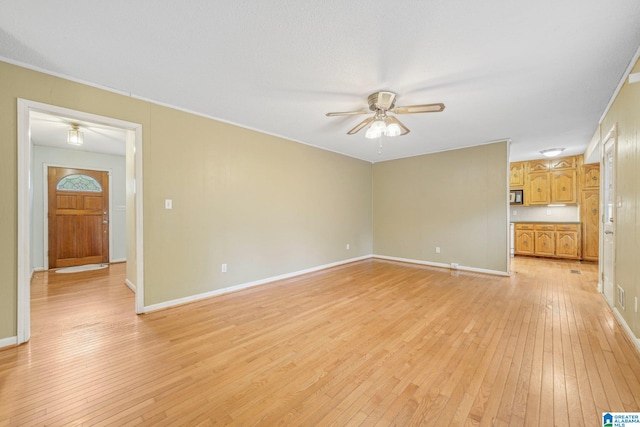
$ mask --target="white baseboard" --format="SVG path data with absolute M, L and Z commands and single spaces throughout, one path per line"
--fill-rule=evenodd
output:
M 125 282 L 126 286 L 130 288 L 135 294 L 136 291 L 136 285 L 133 284 L 129 279 L 125 279 Z
M 11 337 L 0 339 L 0 348 L 17 345 L 18 342 L 17 337 L 18 336 L 15 336 Z
M 118 259 L 110 260 L 109 264 L 110 263 L 112 264 L 117 263 L 122 263 L 127 261 L 126 258 L 122 258 L 124 259 Z
M 640 353 L 640 339 L 636 338 L 634 334 L 629 326 L 621 314 L 615 306 L 612 310 L 618 322 L 625 331 L 628 337 L 634 345 L 637 351 Z
M 336 262 L 310 268 L 254 281 L 208 292 L 186 297 L 147 306 L 144 307 L 143 312 L 146 313 L 192 302 L 207 298 L 224 294 L 268 283 L 293 277 L 333 267 L 354 262 L 372 258 L 372 255 L 367 255 Z
M 431 262 L 429 261 L 418 260 L 387 256 L 374 254 L 373 258 L 416 264 L 450 269 L 455 270 L 479 273 L 503 276 L 509 277 L 511 275 L 507 272 L 463 266 L 461 265 L 454 269 L 451 266 L 451 264 Z

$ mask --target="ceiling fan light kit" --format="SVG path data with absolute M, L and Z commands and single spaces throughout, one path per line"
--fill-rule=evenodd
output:
M 411 114 L 443 111 L 445 107 L 443 103 L 414 105 L 399 107 L 395 107 L 396 93 L 385 91 L 380 91 L 369 95 L 368 100 L 369 109 L 374 113 L 373 117 L 368 117 L 346 133 L 352 135 L 369 125 L 364 137 L 371 139 L 375 139 L 383 136 L 393 137 L 407 134 L 411 131 L 395 117 L 388 113 L 399 114 Z M 340 116 L 349 115 L 370 114 L 366 111 L 353 111 L 349 112 L 332 112 L 325 114 L 328 116 Z

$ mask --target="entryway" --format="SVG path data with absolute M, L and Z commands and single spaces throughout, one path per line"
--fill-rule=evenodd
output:
M 43 114 L 64 118 L 75 123 L 86 123 L 119 129 L 125 134 L 126 152 L 126 200 L 119 208 L 127 213 L 126 224 L 126 267 L 125 283 L 135 292 L 135 313 L 144 313 L 143 235 L 142 188 L 142 125 L 112 118 L 22 99 L 18 99 L 18 262 L 18 290 L 17 345 L 30 339 L 30 285 L 33 272 L 34 210 L 33 186 L 34 178 L 34 144 L 31 133 L 32 115 Z M 52 169 L 53 176 L 48 191 L 52 196 L 49 214 L 53 217 L 44 222 L 52 229 L 53 238 L 49 242 L 48 268 L 96 263 L 109 262 L 110 244 L 109 239 L 111 214 L 108 201 L 109 177 L 90 169 L 79 167 L 70 162 L 69 170 L 62 172 Z M 98 187 L 102 187 L 102 196 L 95 191 Z

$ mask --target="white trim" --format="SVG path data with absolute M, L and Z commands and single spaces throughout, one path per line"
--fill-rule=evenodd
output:
M 18 258 L 17 305 L 17 345 L 29 341 L 30 333 L 30 278 L 33 271 L 31 256 L 31 229 L 33 189 L 31 184 L 31 172 L 32 144 L 30 140 L 30 111 L 37 111 L 83 121 L 87 121 L 119 128 L 135 132 L 135 150 L 134 158 L 136 166 L 135 177 L 136 199 L 136 235 L 137 241 L 136 248 L 137 270 L 136 302 L 136 313 L 142 313 L 138 308 L 143 306 L 144 296 L 143 252 L 142 195 L 142 125 L 117 119 L 18 98 L 17 106 L 18 194 L 18 246 L 17 250 Z
M 110 260 L 110 262 L 108 263 L 113 264 L 118 263 L 122 263 L 127 261 L 126 258 L 122 258 L 124 259 L 118 259 Z
M 143 173 L 142 126 L 137 126 L 133 131 L 135 132 L 134 147 L 134 166 L 135 172 L 134 176 L 135 206 L 135 221 L 136 243 L 135 251 L 136 255 L 135 311 L 138 315 L 144 313 L 144 252 L 143 229 L 144 222 L 143 218 Z M 131 130 L 127 134 L 127 139 L 132 137 Z
M 18 344 L 18 337 L 16 336 L 12 336 L 14 337 L 9 337 L 1 339 L 0 340 L 0 348 L 6 347 L 13 346 Z
M 113 211 L 112 190 L 112 182 L 113 170 L 108 168 L 98 168 L 67 164 L 60 164 L 43 162 L 43 169 L 42 173 L 43 183 L 43 241 L 43 263 L 45 271 L 49 269 L 48 254 L 49 245 L 48 232 L 48 212 L 48 168 L 51 167 L 62 168 L 81 169 L 108 173 L 109 195 L 108 203 L 109 207 L 109 215 L 108 219 L 110 223 Z M 109 263 L 115 262 L 111 259 L 113 246 L 113 234 L 111 230 L 111 226 L 108 227 L 109 239 Z
M 31 167 L 32 145 L 30 139 L 29 106 L 29 102 L 22 99 L 17 99 L 17 120 L 18 182 L 18 207 L 17 254 L 18 258 L 17 293 L 17 329 L 16 344 L 20 344 L 28 341 L 30 337 L 30 279 L 32 274 L 31 245 L 31 240 L 32 197 L 33 191 L 31 180 Z
M 626 333 L 631 342 L 633 343 L 637 351 L 640 353 L 640 339 L 637 338 L 617 308 L 614 307 L 612 311 L 616 319 L 622 328 Z
M 471 267 L 463 266 L 459 266 L 455 269 L 452 268 L 450 264 L 432 262 L 428 261 L 418 260 L 403 258 L 380 255 L 374 254 L 373 258 L 416 264 L 449 269 L 453 270 L 486 274 L 503 276 L 508 277 L 512 275 L 508 272 L 504 272 L 495 270 L 483 269 Z
M 294 272 L 271 277 L 237 285 L 219 289 L 199 294 L 159 303 L 144 307 L 145 313 L 168 308 L 220 295 L 229 293 L 264 284 L 297 276 L 346 264 L 372 258 L 372 254 L 358 257 L 336 262 L 318 266 Z
M 131 289 L 135 294 L 136 292 L 136 287 L 129 279 L 125 279 L 125 285 Z
M 635 64 L 640 57 L 640 48 L 639 46 L 633 57 L 629 63 L 620 81 L 603 112 L 598 123 L 601 124 L 605 118 L 609 111 L 618 94 L 626 81 L 632 70 Z

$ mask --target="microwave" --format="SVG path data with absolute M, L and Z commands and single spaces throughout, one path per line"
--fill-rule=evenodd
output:
M 510 206 L 511 205 L 522 205 L 523 203 L 523 190 L 510 190 L 509 197 Z

